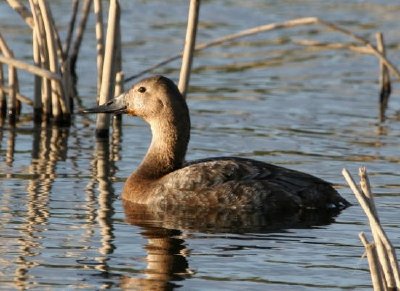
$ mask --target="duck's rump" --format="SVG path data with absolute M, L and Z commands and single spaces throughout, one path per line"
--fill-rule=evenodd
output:
M 175 204 L 212 207 L 276 210 L 284 210 L 304 208 L 323 209 L 342 209 L 350 205 L 328 182 L 308 174 L 250 159 L 234 157 L 224 157 L 199 160 L 186 163 L 182 168 L 170 173 L 159 180 L 159 204 Z

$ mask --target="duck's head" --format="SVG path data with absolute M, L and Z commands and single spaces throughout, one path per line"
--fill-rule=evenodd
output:
M 85 113 L 112 113 L 117 114 L 126 113 L 133 116 L 137 116 L 149 121 L 159 118 L 165 117 L 165 115 L 174 115 L 187 114 L 188 109 L 185 101 L 174 82 L 163 76 L 154 76 L 142 80 L 135 84 L 127 91 L 120 95 L 97 107 L 84 110 Z

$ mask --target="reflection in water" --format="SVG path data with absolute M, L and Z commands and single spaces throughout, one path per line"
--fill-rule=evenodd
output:
M 128 288 L 136 286 L 137 290 L 169 290 L 178 285 L 172 282 L 188 278 L 191 274 L 187 258 L 189 252 L 185 248 L 181 233 L 182 230 L 218 233 L 219 232 L 235 233 L 258 232 L 267 232 L 290 228 L 306 228 L 314 226 L 325 225 L 332 223 L 337 213 L 318 212 L 312 211 L 300 211 L 291 215 L 286 214 L 282 215 L 252 212 L 239 212 L 235 210 L 223 210 L 176 207 L 159 209 L 124 201 L 123 204 L 127 222 L 141 227 L 145 230 L 142 234 L 149 240 L 146 246 L 147 256 L 147 266 L 144 272 L 147 278 L 131 278 L 123 277 L 122 286 Z
M 190 276 L 192 272 L 188 268 L 188 262 L 186 258 L 187 250 L 184 244 L 184 240 L 180 238 L 181 232 L 178 230 L 155 227 L 144 227 L 142 234 L 148 241 L 145 247 L 147 253 L 146 258 L 147 265 L 145 270 L 142 270 L 146 277 L 142 278 L 132 278 L 125 276 L 121 278 L 121 288 L 128 290 L 170 290 L 180 285 L 175 282 L 186 279 L 185 278 Z
M 26 218 L 20 228 L 21 237 L 19 241 L 20 245 L 20 254 L 15 262 L 18 267 L 15 272 L 15 276 L 14 281 L 16 286 L 25 289 L 27 287 L 28 270 L 39 264 L 31 259 L 38 255 L 41 248 L 41 237 L 40 233 L 45 230 L 50 216 L 49 203 L 49 193 L 51 193 L 51 188 L 55 178 L 55 173 L 56 165 L 59 160 L 65 160 L 67 149 L 67 143 L 69 132 L 69 128 L 56 128 L 58 127 L 44 128 L 39 126 L 34 129 L 32 152 L 32 160 L 29 171 L 34 178 L 30 179 L 27 189 L 28 193 Z M 10 131 L 10 136 L 16 137 Z M 13 155 L 10 154 L 10 160 Z M 7 153 L 11 152 L 8 149 Z
M 114 252 L 116 246 L 113 244 L 114 238 L 114 230 L 112 218 L 115 212 L 113 205 L 114 197 L 114 190 L 112 186 L 112 175 L 114 164 L 110 157 L 109 142 L 106 140 L 97 140 L 94 155 L 94 159 L 92 165 L 92 173 L 93 179 L 86 188 L 88 202 L 88 226 L 90 226 L 87 232 L 90 236 L 94 234 L 94 230 L 92 228 L 95 223 L 95 218 L 97 215 L 97 220 L 100 228 L 101 238 L 101 246 L 99 249 L 100 256 L 96 257 L 96 269 L 101 271 L 102 276 L 106 277 L 109 275 L 108 256 Z M 99 193 L 98 202 L 98 210 L 96 215 L 96 207 L 94 190 L 97 182 Z

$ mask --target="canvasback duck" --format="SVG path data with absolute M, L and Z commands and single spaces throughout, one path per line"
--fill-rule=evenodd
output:
M 143 118 L 151 126 L 152 138 L 150 146 L 144 158 L 136 170 L 128 178 L 123 188 L 122 198 L 130 202 L 157 207 L 180 206 L 231 209 L 274 211 L 278 212 L 305 209 L 327 209 L 340 210 L 350 205 L 328 182 L 308 174 L 250 159 L 235 157 L 216 157 L 186 162 L 185 157 L 190 137 L 190 118 L 187 104 L 174 82 L 163 76 L 153 76 L 142 80 L 131 87 L 128 91 L 100 106 L 85 110 L 86 113 L 125 113 Z

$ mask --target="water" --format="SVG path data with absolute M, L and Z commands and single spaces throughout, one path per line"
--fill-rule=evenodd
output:
M 125 117 L 121 135 L 115 134 L 120 143 L 96 144 L 94 137 L 94 117 L 76 116 L 70 129 L 36 128 L 26 117 L 31 109 L 24 108 L 24 120 L 15 128 L 3 127 L 0 131 L 0 277 L 2 290 L 107 289 L 169 290 L 179 287 L 185 290 L 303 290 L 371 289 L 369 273 L 357 233 L 369 230 L 365 215 L 341 177 L 341 168 L 346 167 L 355 175 L 359 166 L 367 165 L 382 223 L 398 251 L 400 245 L 399 190 L 399 168 L 398 145 L 400 130 L 397 114 L 400 104 L 396 82 L 388 111 L 389 119 L 383 127 L 377 127 L 378 64 L 375 58 L 346 51 L 317 50 L 296 45 L 292 40 L 347 41 L 348 38 L 320 27 L 311 26 L 262 34 L 201 52 L 196 56 L 189 97 L 193 128 L 188 159 L 222 155 L 234 155 L 254 158 L 311 173 L 336 184 L 341 194 L 356 205 L 346 210 L 332 221 L 303 217 L 303 223 L 273 227 L 260 216 L 240 217 L 211 213 L 146 213 L 139 209 L 125 209 L 119 197 L 125 179 L 138 164 L 146 151 L 150 137 L 146 123 Z M 400 5 L 395 1 L 231 1 L 204 1 L 201 11 L 199 42 L 257 25 L 299 17 L 316 16 L 342 25 L 360 35 L 372 38 L 376 31 L 384 31 L 391 59 L 397 64 L 399 31 L 396 27 Z M 122 1 L 124 71 L 129 76 L 180 50 L 184 34 L 187 6 L 181 1 Z M 78 61 L 78 90 L 84 106 L 93 105 L 96 86 L 93 26 L 91 18 Z M 1 32 L 18 58 L 31 61 L 30 32 L 5 2 L 0 2 Z M 53 12 L 60 26 L 61 36 L 65 38 L 69 1 L 52 1 Z M 21 92 L 32 98 L 33 79 L 29 75 L 20 73 Z M 180 65 L 176 62 L 156 71 L 177 80 Z

